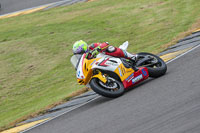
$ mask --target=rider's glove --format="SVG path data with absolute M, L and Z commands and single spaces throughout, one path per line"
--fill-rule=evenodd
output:
M 91 54 L 92 54 L 92 58 L 93 56 L 94 58 L 98 55 L 101 50 L 100 46 L 97 47 L 93 50 Z

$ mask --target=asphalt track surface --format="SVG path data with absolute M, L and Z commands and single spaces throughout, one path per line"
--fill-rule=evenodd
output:
M 110 99 L 101 97 L 73 111 L 56 118 L 31 130 L 27 131 L 27 133 L 199 133 L 200 131 L 200 67 L 200 47 L 199 47 L 168 64 L 168 72 L 162 77 L 155 79 L 150 79 L 127 92 L 122 96 L 116 99 Z
M 36 7 L 38 6 L 47 4 L 55 2 L 61 1 L 63 0 L 0 0 L 1 5 L 0 14 L 1 15 L 10 13 L 15 12 L 20 10 L 24 10 L 24 9 Z

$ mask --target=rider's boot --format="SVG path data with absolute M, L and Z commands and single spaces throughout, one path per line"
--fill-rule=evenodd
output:
M 137 54 L 132 54 L 126 51 L 126 55 L 128 59 L 130 59 L 132 63 L 132 67 L 134 71 L 137 71 L 138 69 L 136 66 L 136 64 L 138 56 Z

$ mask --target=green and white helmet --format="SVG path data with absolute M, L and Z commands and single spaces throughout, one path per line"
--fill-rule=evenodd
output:
M 82 54 L 88 52 L 88 47 L 87 43 L 81 40 L 77 41 L 76 41 L 73 46 L 73 53 L 76 54 Z

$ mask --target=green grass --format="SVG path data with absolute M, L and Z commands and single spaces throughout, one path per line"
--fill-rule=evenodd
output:
M 107 41 L 114 46 L 118 46 L 126 40 L 130 42 L 128 52 L 139 52 L 144 51 L 157 53 L 163 50 L 163 45 L 168 43 L 178 35 L 183 32 L 187 31 L 196 21 L 200 19 L 200 1 L 194 0 L 97 0 L 93 2 L 81 3 L 69 6 L 56 8 L 45 11 L 38 12 L 27 15 L 0 20 L 0 127 L 4 127 L 15 120 L 27 115 L 35 112 L 66 97 L 71 93 L 83 87 L 76 84 L 75 71 L 69 61 L 72 54 L 71 50 L 74 42 L 81 39 L 87 41 L 89 44 L 93 42 L 100 42 Z

